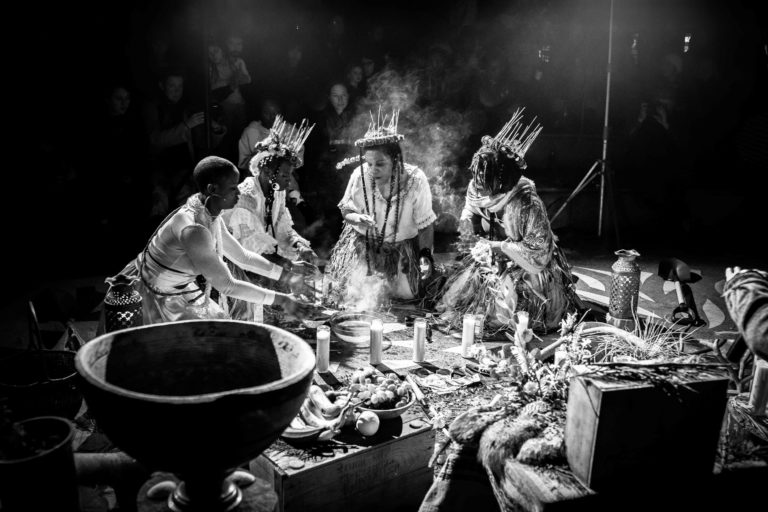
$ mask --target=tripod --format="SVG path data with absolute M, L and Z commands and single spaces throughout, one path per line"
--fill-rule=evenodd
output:
M 600 177 L 600 183 L 598 225 L 598 237 L 602 237 L 605 191 L 608 187 L 611 199 L 613 222 L 617 245 L 620 245 L 618 227 L 615 216 L 615 204 L 612 179 L 607 179 L 610 169 L 607 159 L 609 124 L 610 99 L 612 56 L 613 26 L 613 14 L 614 0 L 610 0 L 609 32 L 607 66 L 605 107 L 602 140 L 602 157 L 596 160 L 573 191 L 551 218 L 550 222 L 554 221 L 577 195 L 590 183 L 596 178 Z

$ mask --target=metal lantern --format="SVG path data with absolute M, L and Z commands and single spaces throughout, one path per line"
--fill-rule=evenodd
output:
M 641 255 L 636 250 L 619 250 L 615 252 L 619 259 L 612 266 L 610 289 L 609 311 L 607 317 L 607 322 L 619 327 L 630 329 L 634 327 L 634 320 L 636 316 L 638 304 L 640 281 L 640 265 L 634 260 Z
M 119 273 L 117 276 L 104 280 L 110 287 L 104 299 L 105 327 L 105 332 L 110 332 L 131 327 L 139 326 L 143 325 L 142 298 L 139 292 L 133 286 L 137 279 L 136 277 L 129 277 Z

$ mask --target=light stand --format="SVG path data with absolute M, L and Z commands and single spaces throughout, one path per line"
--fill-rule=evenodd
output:
M 600 178 L 598 237 L 602 236 L 604 204 L 606 184 L 611 195 L 612 206 L 615 210 L 615 204 L 613 196 L 613 184 L 606 179 L 609 168 L 607 162 L 607 157 L 609 126 L 610 94 L 611 84 L 613 27 L 613 14 L 614 0 L 610 0 L 609 30 L 605 102 L 604 121 L 602 139 L 602 157 L 595 161 L 577 186 L 552 217 L 549 222 L 554 221 L 573 199 L 577 195 L 599 175 Z M 619 243 L 618 228 L 615 217 L 615 212 L 613 212 L 613 221 L 617 242 Z

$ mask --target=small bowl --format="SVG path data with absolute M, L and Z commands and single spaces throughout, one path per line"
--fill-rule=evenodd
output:
M 388 409 L 377 409 L 367 408 L 362 406 L 358 406 L 358 409 L 362 411 L 369 411 L 374 413 L 378 416 L 380 420 L 392 419 L 400 416 L 414 404 L 416 400 L 415 394 L 411 391 L 411 400 L 405 405 L 398 408 Z
M 312 318 L 305 318 L 301 319 L 301 323 L 306 327 L 315 329 L 321 325 L 326 324 L 330 321 L 334 314 L 334 310 L 322 310 L 316 315 Z
M 338 313 L 330 319 L 331 330 L 342 340 L 350 343 L 359 344 L 365 344 L 370 342 L 370 325 L 373 320 L 381 317 L 368 313 L 348 312 Z

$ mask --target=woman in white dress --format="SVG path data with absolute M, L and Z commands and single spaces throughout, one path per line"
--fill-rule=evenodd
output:
M 423 280 L 431 270 L 435 214 L 432 209 L 432 196 L 427 178 L 421 170 L 404 162 L 400 146 L 403 136 L 397 133 L 398 112 L 394 111 L 391 118 L 372 122 L 365 136 L 354 143 L 360 152 L 361 165 L 352 173 L 344 195 L 338 206 L 344 218 L 344 225 L 341 236 L 332 252 L 326 274 L 332 284 L 330 295 L 332 301 L 340 305 L 351 307 L 359 306 L 359 301 L 379 292 L 379 302 L 388 299 L 411 300 L 419 297 L 423 291 Z M 370 286 L 382 284 L 377 291 Z M 371 280 L 370 275 L 380 279 Z

